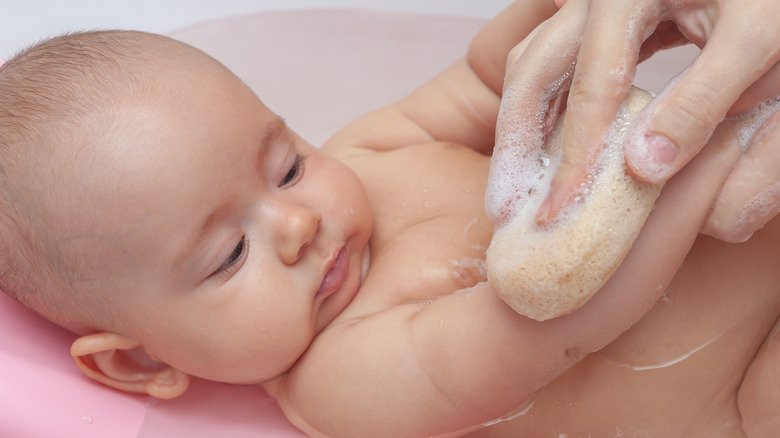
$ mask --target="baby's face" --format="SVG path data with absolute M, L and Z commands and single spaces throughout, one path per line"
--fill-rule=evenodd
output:
M 209 379 L 237 383 L 259 383 L 287 370 L 317 334 L 345 308 L 357 292 L 361 279 L 361 264 L 372 228 L 372 216 L 363 186 L 352 170 L 303 141 L 226 70 L 203 72 L 185 72 L 169 80 L 160 80 L 153 96 L 131 96 L 111 109 L 118 123 L 107 131 L 100 150 L 86 152 L 73 177 L 76 181 L 70 189 L 74 207 L 61 215 L 71 252 L 89 255 L 98 261 L 92 280 L 111 289 L 105 291 L 108 311 L 118 323 L 116 327 L 98 327 L 140 340 L 151 355 L 188 373 Z

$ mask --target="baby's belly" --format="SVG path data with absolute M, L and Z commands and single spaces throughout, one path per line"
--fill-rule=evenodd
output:
M 480 436 L 621 437 L 645 436 L 668 437 L 716 436 L 731 437 L 743 436 L 737 396 L 745 371 L 780 314 L 780 277 L 777 273 L 778 251 L 770 247 L 780 234 L 766 232 L 762 239 L 742 245 L 726 245 L 704 237 L 700 238 L 663 298 L 645 318 L 602 351 L 591 355 L 539 392 L 509 420 L 503 421 L 476 434 Z

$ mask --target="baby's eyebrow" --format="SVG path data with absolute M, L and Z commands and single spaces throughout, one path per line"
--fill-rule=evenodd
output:
M 183 262 L 196 246 L 206 233 L 219 218 L 225 214 L 225 203 L 220 203 L 217 207 L 208 214 L 203 221 L 193 228 L 192 227 L 193 232 L 189 233 L 181 250 L 175 258 L 171 266 L 171 272 L 175 271 L 178 266 Z
M 284 119 L 276 115 L 266 126 L 264 132 L 261 138 L 261 146 L 264 148 L 272 141 L 286 133 L 287 127 L 286 123 Z
M 282 118 L 277 116 L 266 125 L 260 141 L 260 147 L 258 150 L 258 155 L 256 164 L 258 173 L 260 171 L 262 164 L 261 158 L 263 151 L 267 150 L 272 143 L 287 133 L 287 126 L 285 120 Z
M 180 253 L 175 258 L 171 267 L 172 272 L 181 263 L 212 226 L 215 223 L 226 213 L 225 207 L 225 203 L 223 202 L 210 212 L 199 224 L 192 228 L 192 231 L 184 244 Z M 271 121 L 266 124 L 260 136 L 259 146 L 257 150 L 256 170 L 259 172 L 261 168 L 262 162 L 260 158 L 273 142 L 287 133 L 287 126 L 285 121 L 282 117 L 275 116 Z

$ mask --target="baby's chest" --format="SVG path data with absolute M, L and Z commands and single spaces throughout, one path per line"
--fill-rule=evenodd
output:
M 489 162 L 489 158 L 464 147 L 440 143 L 434 143 L 383 153 L 372 162 L 364 163 L 357 170 L 363 180 L 374 208 L 375 226 L 371 242 L 372 264 L 364 292 L 381 295 L 380 300 L 389 304 L 428 299 L 449 293 L 485 280 L 484 255 L 492 235 L 492 223 L 485 214 L 483 205 Z

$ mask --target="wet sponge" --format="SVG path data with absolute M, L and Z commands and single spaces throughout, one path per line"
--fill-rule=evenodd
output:
M 525 181 L 531 178 L 539 182 L 521 201 L 513 205 L 506 218 L 498 224 L 487 253 L 488 279 L 506 303 L 519 313 L 536 320 L 546 320 L 574 311 L 590 299 L 604 284 L 617 268 L 629 250 L 651 210 L 661 189 L 661 185 L 649 185 L 637 181 L 629 174 L 624 162 L 623 145 L 628 127 L 638 113 L 650 100 L 649 94 L 634 87 L 629 93 L 610 132 L 607 144 L 592 170 L 587 187 L 583 187 L 580 199 L 562 213 L 555 223 L 542 228 L 535 223 L 534 215 L 549 191 L 550 183 L 561 158 L 561 122 L 556 126 L 545 142 L 543 154 L 549 158 L 549 165 L 532 169 L 540 175 L 518 175 Z

